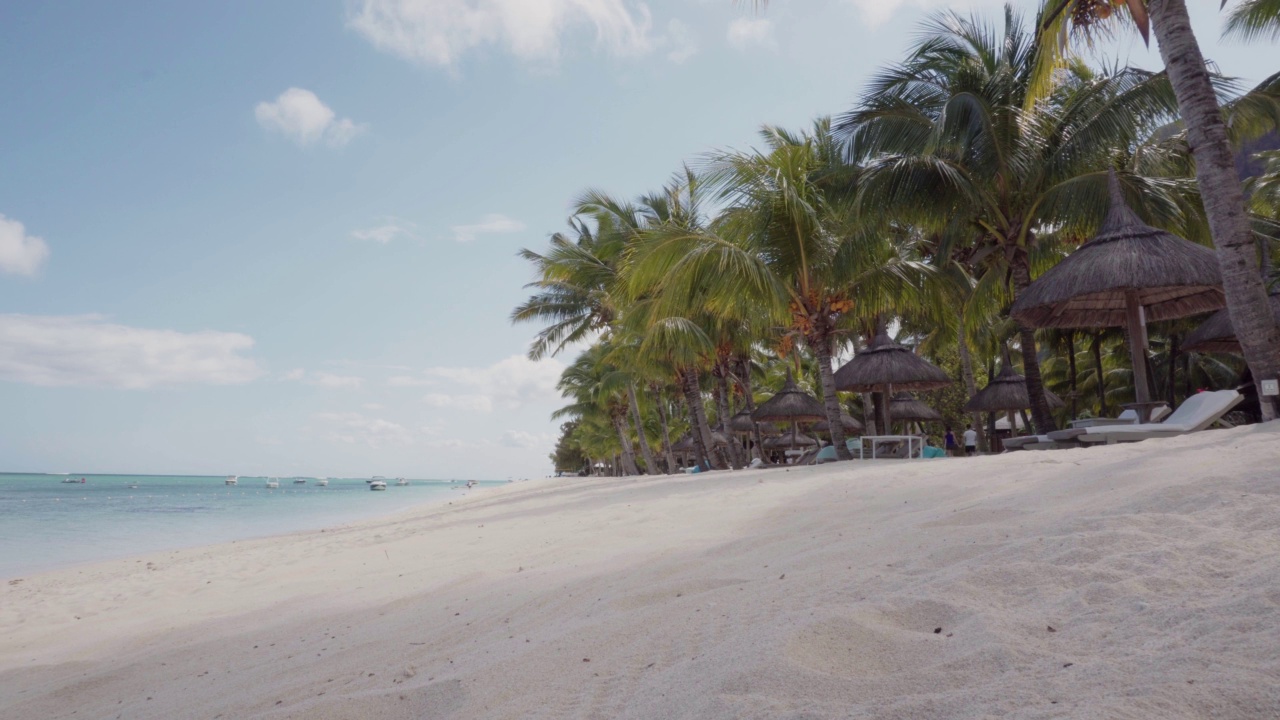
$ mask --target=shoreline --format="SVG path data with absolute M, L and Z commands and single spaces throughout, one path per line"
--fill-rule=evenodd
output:
M 1126 709 L 1163 717 L 1251 717 L 1280 708 L 1280 662 L 1270 644 L 1280 626 L 1280 544 L 1272 470 L 1280 461 L 1280 429 L 1252 427 L 1114 447 L 926 461 L 855 462 L 800 468 L 627 478 L 556 478 L 492 488 L 443 504 L 335 528 L 172 552 L 35 575 L 0 591 L 0 718 L 111 716 L 162 718 L 555 717 L 987 717 L 1107 716 Z

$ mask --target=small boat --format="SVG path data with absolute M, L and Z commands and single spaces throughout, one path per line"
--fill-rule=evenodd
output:
M 302 478 L 296 478 L 293 480 L 293 484 L 298 485 L 303 485 L 307 483 L 307 480 Z
M 398 478 L 395 484 L 397 486 L 407 486 L 411 483 L 407 479 L 403 478 Z
M 382 480 L 373 480 L 369 481 L 370 491 L 385 491 L 387 488 L 387 483 Z
M 266 483 L 265 487 L 269 489 L 274 489 L 279 488 L 279 482 L 274 479 L 269 479 Z
M 234 486 L 238 485 L 238 477 L 234 475 L 226 477 L 225 481 L 225 485 L 230 486 Z
M 65 479 L 60 482 L 67 484 L 85 484 L 87 480 L 83 477 L 78 479 L 70 478 Z
M 465 483 L 467 488 L 471 488 L 477 485 L 478 483 L 477 481 L 473 480 L 469 480 Z
M 130 489 L 137 489 L 141 486 L 138 484 L 129 484 L 128 487 Z
M 317 487 L 326 487 L 329 483 L 329 479 L 321 479 L 316 482 Z

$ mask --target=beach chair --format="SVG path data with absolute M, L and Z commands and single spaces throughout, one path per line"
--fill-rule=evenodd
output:
M 1040 436 L 1040 444 L 1027 449 L 1057 449 L 1081 446 L 1079 438 L 1085 434 L 1088 428 L 1097 427 L 1131 426 L 1138 424 L 1138 413 L 1134 410 L 1125 410 L 1115 418 L 1086 418 L 1071 421 L 1068 428 Z M 1168 405 L 1162 405 L 1152 410 L 1151 423 L 1159 423 L 1173 412 Z
M 1172 437 L 1205 430 L 1223 417 L 1244 399 L 1235 389 L 1200 393 L 1190 397 L 1175 411 L 1162 421 L 1142 424 L 1093 426 L 1079 429 L 1084 432 L 1073 439 L 1083 444 L 1112 444 L 1122 442 L 1133 442 L 1155 438 Z M 1057 440 L 1056 433 L 1050 433 L 1050 437 Z

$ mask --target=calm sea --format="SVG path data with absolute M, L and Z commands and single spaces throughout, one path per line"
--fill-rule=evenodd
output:
M 266 489 L 267 477 L 241 477 L 237 486 L 225 486 L 225 477 L 0 474 L 0 579 L 81 563 L 323 527 L 385 515 L 414 506 L 454 498 L 466 492 L 464 481 L 412 480 L 408 487 L 395 486 L 392 479 L 386 492 L 371 492 L 364 479 L 329 479 L 328 487 L 318 487 L 314 478 L 295 484 L 295 478 L 279 478 L 279 489 Z M 68 478 L 85 478 L 85 483 L 62 483 Z M 481 482 L 478 487 L 506 484 L 501 482 Z

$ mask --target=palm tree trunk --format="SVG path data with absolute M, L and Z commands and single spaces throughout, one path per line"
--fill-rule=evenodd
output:
M 684 388 L 686 400 L 690 407 L 691 419 L 691 430 L 699 456 L 699 461 L 705 463 L 708 468 L 722 468 L 727 465 L 719 456 L 714 444 L 714 440 L 709 426 L 702 400 L 701 390 L 699 386 L 697 371 L 690 369 L 684 375 Z
M 661 427 L 663 448 L 666 462 L 666 474 L 673 474 L 677 466 L 675 458 L 671 448 L 671 442 L 669 428 L 664 399 L 660 390 L 657 386 L 651 386 Z
M 1202 53 L 1193 32 L 1184 0 L 1148 0 L 1152 25 L 1179 107 L 1195 162 L 1197 179 L 1215 245 L 1230 317 L 1261 398 L 1261 381 L 1280 377 L 1280 334 L 1260 275 L 1256 247 L 1223 118 Z M 1264 400 L 1260 404 L 1263 422 L 1276 419 L 1275 406 Z
M 1018 327 L 1024 372 L 1036 433 L 1042 435 L 1057 430 L 1048 402 L 1043 385 L 1038 359 L 1034 330 L 1019 323 Z M 1025 252 L 1020 251 L 1015 253 L 1011 261 L 1011 266 L 1016 293 L 1020 295 L 1031 283 L 1028 259 Z
M 1168 368 L 1168 379 L 1167 398 L 1170 408 L 1176 407 L 1175 399 L 1176 383 L 1176 364 L 1178 353 L 1178 334 L 1172 333 L 1169 339 Z
M 731 435 L 728 423 L 731 416 L 728 404 L 729 387 L 727 378 L 728 372 L 727 367 L 722 365 L 715 373 L 716 380 L 715 397 L 717 411 L 720 417 L 718 425 L 721 431 L 727 435 Z M 745 465 L 740 460 L 735 443 L 730 442 L 726 449 L 726 453 L 733 468 L 738 469 Z
M 629 428 L 625 413 L 616 413 L 614 417 L 614 424 L 618 434 L 622 450 L 622 467 L 625 475 L 636 475 L 640 474 L 635 462 L 634 453 L 629 436 Z
M 852 456 L 846 444 L 841 417 L 841 410 L 835 387 L 831 356 L 831 339 L 829 333 L 823 332 L 810 343 L 817 359 L 824 406 L 829 424 L 831 438 L 837 459 L 842 460 L 851 460 Z
M 755 409 L 753 395 L 753 388 L 750 375 L 751 371 L 750 358 L 744 358 L 739 363 L 740 367 L 739 380 L 743 386 L 744 400 L 748 414 L 753 414 Z M 752 437 L 755 443 L 756 455 L 766 467 L 771 466 L 763 446 L 763 439 L 759 424 L 752 420 Z
M 1105 378 L 1101 350 L 1102 336 L 1102 332 L 1100 331 L 1094 335 L 1091 345 L 1091 349 L 1094 357 L 1096 378 L 1097 382 L 1099 406 L 1099 410 L 1098 417 L 1107 417 Z
M 977 393 L 976 380 L 973 368 L 972 359 L 964 327 L 963 312 L 960 318 L 957 335 L 958 344 L 957 345 L 962 368 L 962 373 L 968 395 L 972 399 Z M 980 412 L 973 412 L 971 416 L 971 425 L 977 434 L 978 448 L 984 452 L 987 448 L 987 436 Z
M 1077 372 L 1074 338 L 1074 330 L 1069 329 L 1067 332 L 1067 340 L 1069 359 L 1069 375 L 1071 391 L 1071 414 L 1072 420 L 1077 419 L 1078 413 Z
M 874 393 L 862 392 L 860 394 L 863 410 L 863 422 L 868 435 L 875 435 L 880 434 L 878 431 L 879 425 L 876 413 L 876 407 Z
M 643 419 L 638 404 L 634 383 L 628 383 L 628 396 L 630 408 L 637 431 L 639 445 L 645 465 L 645 471 L 650 474 L 657 474 L 657 464 L 648 442 L 644 428 Z

